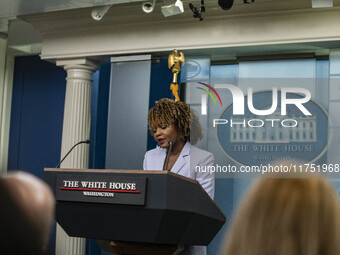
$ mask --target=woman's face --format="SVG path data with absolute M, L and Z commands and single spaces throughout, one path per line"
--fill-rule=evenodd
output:
M 182 140 L 179 135 L 179 133 L 176 128 L 173 124 L 169 125 L 165 125 L 167 124 L 163 125 L 160 125 L 156 128 L 153 131 L 153 136 L 157 143 L 163 148 L 169 148 L 170 144 L 169 143 L 170 139 L 172 141 L 173 145 L 177 143 L 178 141 L 182 141 Z

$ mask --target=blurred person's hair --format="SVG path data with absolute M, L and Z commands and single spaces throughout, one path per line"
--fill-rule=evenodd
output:
M 50 189 L 44 182 L 30 174 L 22 172 L 13 172 L 0 177 L 0 254 L 6 255 L 13 254 L 33 254 L 38 255 L 43 254 L 46 248 L 54 212 L 54 200 L 53 195 Z
M 280 175 L 280 178 L 264 178 L 257 181 L 248 192 L 235 215 L 235 218 L 227 234 L 223 255 L 336 255 L 340 254 L 340 203 L 333 189 L 328 181 L 315 175 L 311 176 L 307 178 L 292 178 L 292 176 L 286 176 Z

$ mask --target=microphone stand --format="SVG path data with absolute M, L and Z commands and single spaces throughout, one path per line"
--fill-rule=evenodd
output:
M 58 164 L 56 167 L 56 168 L 60 167 L 61 164 L 66 158 L 74 148 L 78 145 L 84 143 L 89 144 L 92 142 L 89 140 L 83 140 L 85 141 L 81 141 L 75 144 L 62 159 Z
M 172 146 L 172 142 L 173 141 L 169 140 L 169 144 L 170 146 L 167 154 L 167 158 L 165 170 L 168 170 L 168 166 L 170 154 L 171 154 Z

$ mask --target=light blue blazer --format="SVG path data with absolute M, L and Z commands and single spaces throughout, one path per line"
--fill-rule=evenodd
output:
M 209 172 L 196 171 L 202 166 L 210 166 L 214 164 L 214 158 L 213 154 L 207 151 L 198 148 L 191 145 L 190 142 L 186 142 L 177 160 L 171 170 L 171 172 L 193 179 L 198 181 L 211 198 L 215 197 L 214 196 L 214 174 L 210 174 Z M 156 148 L 149 151 L 147 151 L 144 157 L 143 168 L 145 170 L 163 170 L 163 166 L 166 158 L 166 149 Z
M 191 145 L 188 141 L 183 148 L 177 160 L 171 170 L 171 172 L 193 179 L 198 181 L 211 198 L 215 197 L 214 196 L 214 188 L 215 184 L 214 179 L 214 174 L 212 174 L 205 172 L 196 171 L 196 167 L 205 166 L 210 166 L 214 164 L 214 158 L 213 154 L 207 151 L 198 148 Z M 156 148 L 146 152 L 144 159 L 143 168 L 145 170 L 163 170 L 163 166 L 166 158 L 166 149 Z M 182 255 L 206 255 L 206 246 L 187 246 L 184 251 L 179 254 Z

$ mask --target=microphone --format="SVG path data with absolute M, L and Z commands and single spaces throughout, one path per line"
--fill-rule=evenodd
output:
M 56 167 L 56 168 L 60 167 L 60 165 L 66 158 L 74 148 L 80 144 L 87 143 L 85 144 L 89 144 L 92 142 L 89 140 L 84 140 L 82 141 L 81 141 L 75 144 L 62 159 L 58 164 Z
M 168 142 L 170 146 L 167 154 L 167 159 L 166 166 L 164 170 L 168 170 L 168 166 L 170 154 L 171 154 L 172 146 L 172 142 L 170 139 Z

